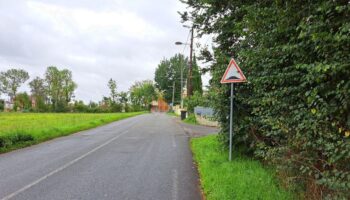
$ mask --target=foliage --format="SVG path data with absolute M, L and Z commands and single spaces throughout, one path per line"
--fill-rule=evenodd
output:
M 1 113 L 4 109 L 5 103 L 5 101 L 0 99 L 0 111 Z
M 119 95 L 119 101 L 125 112 L 129 112 L 130 108 L 128 104 L 129 100 L 128 92 L 120 92 Z
M 135 112 L 133 113 L 103 114 L 59 114 L 25 113 L 0 113 L 0 152 L 4 152 L 38 143 L 58 137 L 68 135 L 72 133 L 96 127 L 107 123 L 142 114 L 144 112 Z
M 196 118 L 197 117 L 193 114 L 188 114 L 188 117 L 187 118 L 183 120 L 183 122 L 194 125 L 197 125 L 198 124 Z
M 18 89 L 21 85 L 29 79 L 29 76 L 27 72 L 21 69 L 10 69 L 8 70 L 0 73 L 0 92 L 7 94 L 10 98 L 12 102 L 13 101 L 15 96 L 16 96 Z
M 110 96 L 112 103 L 116 103 L 118 95 L 117 92 L 117 85 L 115 80 L 111 79 L 110 79 L 108 83 L 108 86 L 110 90 Z
M 88 106 L 84 104 L 84 102 L 80 100 L 81 101 L 75 101 L 74 104 L 73 111 L 76 112 L 80 113 L 87 112 L 88 112 L 89 107 Z
M 164 99 L 168 102 L 172 102 L 173 89 L 174 81 L 175 83 L 175 92 L 174 97 L 175 103 L 180 103 L 181 99 L 181 69 L 183 72 L 183 81 L 186 80 L 187 75 L 188 71 L 188 67 L 187 64 L 188 60 L 184 55 L 180 54 L 176 54 L 176 55 L 172 57 L 169 59 L 163 59 L 160 63 L 156 69 L 155 74 L 155 85 L 160 91 L 164 91 Z M 186 82 L 183 82 L 183 86 L 184 84 Z
M 143 80 L 145 81 L 136 82 L 131 86 L 130 91 L 130 95 L 131 101 L 134 106 L 135 111 L 136 110 L 141 109 L 149 109 L 149 107 L 152 101 L 153 100 L 157 99 L 157 94 L 153 81 L 149 80 Z
M 35 107 L 31 109 L 33 109 L 35 111 L 42 112 L 47 110 L 46 99 L 47 101 L 47 95 L 45 83 L 45 80 L 39 77 L 35 77 L 30 83 L 29 81 L 29 86 L 31 90 L 31 94 L 34 99 L 36 103 Z
M 141 110 L 145 109 L 141 106 L 133 107 L 129 105 L 129 96 L 128 92 L 117 92 L 117 84 L 115 80 L 109 79 L 108 86 L 111 92 L 110 97 L 103 97 L 102 101 L 98 103 L 91 102 L 86 106 L 83 101 L 77 101 L 71 102 L 74 96 L 74 92 L 77 86 L 73 79 L 72 72 L 66 69 L 60 70 L 56 66 L 51 66 L 47 68 L 43 78 L 36 77 L 29 82 L 29 85 L 31 94 L 21 93 L 17 95 L 17 89 L 21 84 L 20 77 L 24 77 L 22 82 L 29 78 L 28 73 L 22 70 L 11 69 L 5 72 L 0 73 L 0 92 L 6 92 L 9 87 L 13 85 L 12 89 L 8 95 L 16 94 L 15 96 L 10 96 L 14 104 L 14 111 L 19 111 L 26 112 L 30 111 L 35 112 L 80 112 L 97 113 L 108 112 L 106 113 L 115 112 L 123 112 L 121 111 L 129 112 L 135 110 Z
M 193 113 L 196 106 L 207 106 L 209 103 L 206 97 L 206 95 L 201 95 L 199 91 L 195 91 L 193 95 L 189 97 L 186 97 L 185 102 L 185 104 L 189 113 Z
M 235 150 L 232 161 L 228 162 L 228 152 L 221 147 L 219 143 L 216 135 L 205 136 L 207 137 L 195 138 L 191 139 L 191 147 L 194 154 L 194 158 L 198 166 L 201 181 L 201 185 L 205 195 L 206 199 L 211 200 L 236 199 L 263 199 L 265 200 L 274 199 L 278 200 L 293 199 L 293 195 L 277 186 L 278 185 L 272 170 L 265 169 L 258 161 L 255 161 L 240 154 Z
M 45 83 L 47 88 L 47 92 L 48 96 L 52 103 L 53 112 L 54 111 L 58 112 L 62 112 L 66 111 L 68 103 L 70 102 L 73 96 L 75 90 L 77 86 L 75 82 L 72 79 L 72 72 L 66 69 L 60 70 L 56 67 L 55 66 L 51 66 L 49 67 L 48 67 L 45 73 Z
M 185 2 L 190 6 L 191 12 L 182 14 L 183 20 L 192 20 L 200 34 L 213 34 L 215 43 L 212 55 L 207 52 L 202 56 L 212 63 L 209 69 L 213 77 L 211 81 L 212 103 L 222 127 L 222 139 L 227 142 L 229 106 L 229 85 L 220 85 L 220 79 L 232 55 L 237 60 L 248 79 L 248 83 L 235 86 L 234 129 L 234 146 L 243 145 L 249 147 L 249 152 L 254 152 L 256 156 L 277 166 L 280 173 L 284 175 L 286 183 L 296 183 L 306 186 L 306 198 L 314 199 L 329 198 L 350 198 L 350 144 L 349 140 L 350 96 L 350 36 L 350 4 L 345 0 L 335 1 L 256 1 L 216 0 L 210 1 L 190 0 Z
M 121 102 L 119 102 L 119 95 L 117 91 L 117 85 L 115 80 L 111 79 L 110 79 L 108 83 L 108 86 L 110 90 L 110 97 L 108 99 L 108 104 L 110 112 L 121 112 L 123 110 L 123 106 Z
M 32 107 L 31 100 L 29 96 L 26 92 L 22 93 L 18 93 L 15 98 L 14 106 L 14 110 L 17 111 L 24 111 L 28 112 L 31 108 Z

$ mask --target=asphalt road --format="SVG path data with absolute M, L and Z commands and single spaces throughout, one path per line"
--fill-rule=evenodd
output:
M 192 200 L 201 199 L 198 183 L 198 176 L 192 161 L 192 157 L 189 145 L 189 139 L 183 128 L 170 117 L 164 114 L 147 114 L 112 123 L 108 125 L 57 139 L 27 148 L 0 155 L 0 199 L 52 200 L 83 199 L 99 200 L 103 199 L 158 200 Z

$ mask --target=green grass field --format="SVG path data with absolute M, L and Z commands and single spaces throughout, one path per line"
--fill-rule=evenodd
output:
M 38 143 L 54 138 L 71 134 L 83 130 L 92 128 L 115 121 L 145 113 L 143 112 L 134 112 L 132 113 L 114 113 L 102 114 L 64 113 L 60 114 L 46 113 L 45 114 L 39 113 L 0 113 L 0 152 L 5 152 Z
M 279 187 L 272 170 L 269 170 L 263 167 L 260 162 L 242 156 L 237 153 L 233 154 L 233 158 L 232 162 L 228 162 L 228 152 L 223 150 L 218 141 L 215 135 L 192 139 L 191 145 L 195 160 L 198 165 L 198 167 L 201 179 L 201 185 L 207 200 L 238 200 L 242 199 L 249 200 L 280 200 L 293 199 L 293 195 L 285 190 Z

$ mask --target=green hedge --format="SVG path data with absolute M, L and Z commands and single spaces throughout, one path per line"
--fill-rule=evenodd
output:
M 229 86 L 219 84 L 230 57 L 235 57 L 248 79 L 248 83 L 236 85 L 235 89 L 234 144 L 247 147 L 247 152 L 277 166 L 281 176 L 287 184 L 295 183 L 305 189 L 305 198 L 316 199 L 324 198 L 339 199 L 350 199 L 350 144 L 349 140 L 350 128 L 350 21 L 350 4 L 346 1 L 258 1 L 216 0 L 210 1 L 192 0 L 187 2 L 193 10 L 189 14 L 182 14 L 185 21 L 191 15 L 200 34 L 214 33 L 216 45 L 213 56 L 204 49 L 201 56 L 213 63 L 209 69 L 213 77 L 211 81 L 211 89 L 215 95 L 212 103 L 216 110 L 218 119 L 222 125 L 222 140 L 227 143 L 229 104 Z

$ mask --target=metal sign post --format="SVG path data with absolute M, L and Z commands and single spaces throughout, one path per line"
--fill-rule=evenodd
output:
M 221 83 L 229 83 L 231 84 L 230 101 L 230 123 L 229 132 L 230 130 L 229 137 L 229 161 L 233 160 L 232 159 L 232 154 L 233 126 L 233 97 L 234 83 L 246 82 L 246 79 L 240 68 L 239 68 L 234 59 L 231 59 L 231 60 L 221 80 Z
M 232 146 L 233 130 L 233 87 L 234 87 L 233 83 L 231 83 L 231 87 L 230 100 L 230 129 L 229 138 L 230 136 L 229 141 L 229 161 L 233 160 L 232 159 Z

